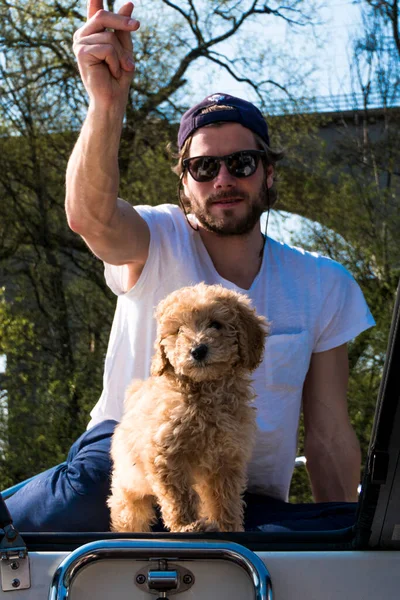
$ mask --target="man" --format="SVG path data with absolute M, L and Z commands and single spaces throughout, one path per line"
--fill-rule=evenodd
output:
M 88 22 L 75 34 L 75 50 L 82 78 L 90 98 L 87 118 L 68 165 L 66 208 L 69 225 L 105 264 L 107 284 L 119 296 L 105 366 L 103 395 L 92 412 L 90 429 L 73 448 L 68 465 L 40 478 L 34 489 L 25 489 L 25 500 L 39 509 L 25 508 L 18 496 L 8 502 L 12 513 L 17 514 L 23 529 L 56 529 L 61 521 L 64 529 L 107 529 L 107 515 L 105 507 L 109 470 L 108 449 L 111 432 L 122 413 L 125 388 L 133 377 L 148 377 L 155 336 L 154 306 L 172 290 L 200 281 L 220 284 L 248 293 L 257 311 L 271 321 L 271 334 L 267 341 L 264 361 L 255 375 L 259 432 L 254 455 L 249 468 L 249 484 L 247 526 L 255 526 L 267 521 L 268 508 L 286 503 L 295 458 L 300 408 L 304 410 L 307 465 L 316 502 L 356 502 L 360 471 L 360 448 L 348 418 L 346 393 L 348 378 L 347 342 L 374 323 L 359 288 L 347 271 L 331 260 L 282 245 L 262 235 L 259 216 L 273 204 L 274 165 L 281 155 L 270 150 L 268 128 L 260 112 L 246 101 L 223 94 L 213 94 L 183 115 L 178 136 L 180 155 L 176 169 L 181 181 L 181 206 L 134 207 L 118 198 L 118 150 L 128 92 L 134 69 L 130 32 L 138 29 L 139 23 L 131 18 L 132 3 L 125 4 L 116 15 L 102 10 L 101 0 L 89 0 Z M 51 492 L 44 511 L 40 499 L 45 488 Z M 54 496 L 61 503 L 55 509 Z M 259 512 L 252 520 L 252 511 Z

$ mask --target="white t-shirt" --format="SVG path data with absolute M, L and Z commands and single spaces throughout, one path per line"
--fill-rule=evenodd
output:
M 271 334 L 267 339 L 264 360 L 254 374 L 254 386 L 257 396 L 258 436 L 252 460 L 249 466 L 249 490 L 287 500 L 297 447 L 297 434 L 301 404 L 303 383 L 309 367 L 311 354 L 328 350 L 347 342 L 364 330 L 374 325 L 374 321 L 358 285 L 346 269 L 328 258 L 280 243 L 270 238 L 266 241 L 262 265 L 249 290 L 244 290 L 221 277 L 216 270 L 198 232 L 189 227 L 183 214 L 177 206 L 168 204 L 155 207 L 141 206 L 134 207 L 146 221 L 150 230 L 150 246 L 148 259 L 137 283 L 132 289 L 124 294 L 121 267 L 105 264 L 106 281 L 118 298 L 105 364 L 103 393 L 92 412 L 89 427 L 106 419 L 121 420 L 125 390 L 132 378 L 146 379 L 149 375 L 156 334 L 154 310 L 161 299 L 174 290 L 203 281 L 208 284 L 220 283 L 227 287 L 247 294 L 259 314 L 267 316 L 271 326 Z

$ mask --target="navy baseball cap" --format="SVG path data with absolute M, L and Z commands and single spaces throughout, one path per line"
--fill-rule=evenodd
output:
M 251 103 L 242 99 L 218 92 L 207 97 L 198 104 L 188 110 L 182 117 L 178 134 L 178 146 L 180 151 L 186 140 L 193 132 L 202 127 L 211 123 L 224 121 L 231 122 L 236 122 L 258 134 L 268 145 L 270 144 L 267 124 L 261 112 Z M 227 108 L 201 114 L 202 110 L 215 105 L 222 105 L 230 108 Z

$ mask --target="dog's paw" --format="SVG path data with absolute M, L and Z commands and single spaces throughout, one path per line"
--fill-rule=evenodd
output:
M 218 525 L 215 521 L 211 521 L 207 519 L 202 518 L 195 521 L 188 525 L 179 528 L 179 532 L 187 533 L 206 532 L 216 532 L 220 531 Z

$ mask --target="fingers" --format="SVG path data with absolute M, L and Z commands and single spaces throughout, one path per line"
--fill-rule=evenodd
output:
M 88 20 L 93 16 L 97 13 L 96 12 L 103 9 L 103 0 L 88 0 L 87 11 L 87 18 Z
M 84 70 L 88 67 L 104 62 L 108 65 L 111 75 L 118 79 L 121 75 L 121 70 L 133 72 L 135 66 L 132 56 L 132 46 L 131 32 L 136 31 L 140 25 L 139 21 L 131 17 L 134 6 L 132 2 L 126 2 L 119 10 L 117 14 L 104 10 L 103 5 L 103 0 L 88 0 L 87 21 L 74 35 L 74 49 L 80 68 Z
M 122 47 L 127 51 L 131 53 L 133 48 L 132 38 L 131 37 L 130 32 L 124 31 L 117 31 L 116 34 L 120 42 Z M 119 9 L 118 14 L 127 17 L 131 17 L 133 8 L 133 3 L 129 2 L 124 5 Z M 141 25 L 138 21 L 138 27 Z
M 122 7 L 118 10 L 118 14 L 120 14 L 126 16 L 131 16 L 134 6 L 132 2 L 128 2 L 121 6 Z
M 130 55 L 132 54 L 132 45 L 131 32 L 137 30 L 140 25 L 139 21 L 130 17 L 134 6 L 131 1 L 122 6 L 117 14 L 111 13 L 100 8 L 74 35 L 74 42 L 76 46 L 83 44 L 90 44 L 89 38 L 94 35 L 103 34 L 107 28 L 115 31 L 112 33 L 114 41 L 107 39 L 104 43 L 119 43 L 122 49 Z M 98 7 L 101 0 L 89 0 L 89 12 Z M 98 38 L 92 43 L 102 43 Z M 132 70 L 132 64 L 129 69 Z
M 90 55 L 94 58 L 96 62 L 100 62 L 104 61 L 108 65 L 110 73 L 115 79 L 119 79 L 121 75 L 121 65 L 120 60 L 116 51 L 113 45 L 102 44 L 90 46 Z
M 82 38 L 78 41 L 82 45 L 98 45 L 102 44 L 109 45 L 114 45 L 116 51 L 119 56 L 123 54 L 123 50 L 118 40 L 113 32 L 105 31 L 104 32 L 90 35 L 90 36 Z
M 126 52 L 121 45 L 118 39 L 113 32 L 106 31 L 101 33 L 91 35 L 85 38 L 81 38 L 77 50 L 77 54 L 81 59 L 86 58 L 90 64 L 95 64 L 104 61 L 109 65 L 111 73 L 114 77 L 118 78 L 120 74 L 115 65 L 116 60 L 121 68 L 126 71 L 131 71 L 135 68 L 131 53 Z
M 101 32 L 107 29 L 121 30 L 129 33 L 138 29 L 140 25 L 139 21 L 129 18 L 131 17 L 112 13 L 100 9 L 96 14 L 87 21 L 88 22 L 77 31 L 78 37 L 85 37 L 92 34 Z

